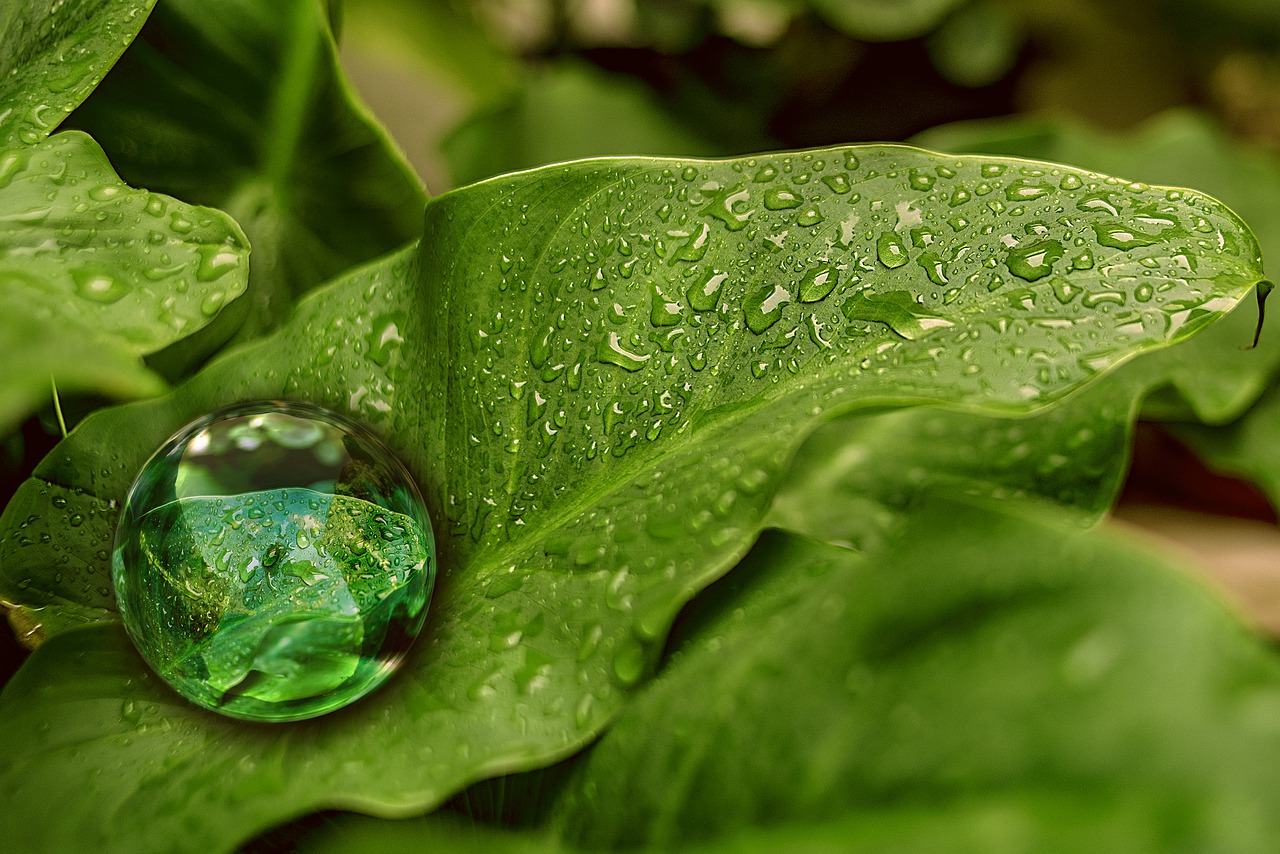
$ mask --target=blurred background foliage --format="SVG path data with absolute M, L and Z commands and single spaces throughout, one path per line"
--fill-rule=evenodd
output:
M 577 157 L 614 154 L 725 155 L 852 142 L 904 140 L 943 123 L 1022 113 L 1065 118 L 1120 134 L 1171 107 L 1189 105 L 1208 114 L 1237 138 L 1275 150 L 1280 137 L 1280 4 L 1259 0 L 758 0 L 346 0 L 340 22 L 344 59 L 363 95 L 398 138 L 433 194 L 501 172 Z

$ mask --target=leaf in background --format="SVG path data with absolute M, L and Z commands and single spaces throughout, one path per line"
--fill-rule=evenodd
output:
M 0 150 L 0 351 L 6 360 L 0 378 L 0 435 L 5 435 L 49 397 L 51 377 L 62 392 L 94 392 L 119 397 L 147 396 L 164 390 L 164 382 L 142 364 L 140 359 L 207 325 L 225 304 L 244 292 L 248 250 L 239 228 L 220 212 L 192 206 L 121 183 L 95 141 L 78 132 L 64 132 L 33 146 Z
M 650 89 L 629 78 L 611 75 L 580 62 L 564 62 L 529 71 L 522 87 L 502 105 L 484 107 L 453 131 L 441 144 L 456 185 L 465 185 L 502 173 L 587 157 L 614 155 L 703 155 L 716 153 L 713 146 L 667 113 Z
M 958 801 L 891 804 L 835 819 L 740 830 L 703 842 L 669 846 L 661 850 L 683 854 L 881 854 L 888 852 L 946 852 L 954 854 L 1077 854 L 1083 851 L 1123 851 L 1127 854 L 1168 854 L 1179 834 L 1151 816 L 1168 805 L 1168 799 L 1143 792 L 1101 790 L 1084 792 L 1037 791 L 1027 788 L 1012 793 L 978 794 Z M 564 842 L 544 831 L 514 831 L 436 814 L 414 821 L 388 821 L 359 816 L 327 817 L 326 824 L 294 849 L 301 854 L 416 854 L 429 850 L 474 852 L 478 854 L 600 854 L 600 849 L 586 849 Z
M 21 0 L 6 3 L 0 14 L 0 148 L 38 143 L 52 132 L 76 106 L 90 94 L 142 27 L 156 0 Z
M 862 564 L 847 552 L 779 534 L 765 537 L 742 566 L 695 602 L 671 663 L 575 767 L 551 814 L 567 840 L 589 850 L 672 849 L 772 827 L 774 839 L 843 841 L 847 850 L 904 850 L 903 839 L 931 843 L 918 850 L 952 850 L 947 833 L 959 833 L 966 850 L 980 849 L 984 835 L 995 850 L 1090 850 L 1061 840 L 1109 839 L 1109 849 L 1269 851 L 1280 825 L 1276 785 L 1280 721 L 1280 670 L 1272 650 L 1169 559 L 1118 538 L 1057 528 L 1046 517 L 1005 515 L 987 508 L 935 501 L 922 508 L 887 552 Z
M 936 28 L 951 11 L 961 4 L 964 0 L 808 0 L 813 9 L 835 27 L 853 37 L 869 42 L 898 41 L 922 36 Z
M 960 8 L 930 35 L 927 45 L 935 66 L 946 79 L 960 86 L 979 87 L 993 85 L 1008 73 L 1016 62 L 1025 34 L 1009 10 L 993 0 L 972 0 Z
M 340 70 L 322 6 L 314 0 L 286 0 L 266 4 L 255 0 L 164 0 L 130 50 L 70 122 L 96 136 L 126 181 L 229 212 L 243 227 L 254 249 L 248 291 L 204 337 L 184 348 L 170 372 L 180 374 L 231 336 L 244 341 L 284 321 L 300 294 L 347 269 L 400 247 L 419 233 L 424 197 L 419 183 L 380 128 L 356 100 Z
M 106 558 L 116 506 L 144 459 L 176 428 L 215 407 L 254 398 L 299 398 L 369 422 L 422 482 L 437 527 L 442 573 L 424 634 L 398 680 L 343 713 L 294 726 L 230 729 L 139 678 L 136 661 L 93 665 L 115 681 L 93 684 L 92 695 L 157 709 L 120 744 L 122 706 L 82 704 L 74 651 L 85 645 L 118 659 L 123 636 L 109 628 L 78 631 L 29 661 L 45 712 L 20 729 L 56 714 L 75 719 L 80 773 L 69 776 L 57 734 L 19 736 L 0 784 L 17 792 L 12 811 L 34 816 L 75 778 L 78 833 L 128 847 L 139 836 L 220 851 L 272 824 L 327 805 L 401 816 L 424 811 L 478 778 L 539 766 L 572 753 L 601 731 L 647 673 L 677 609 L 741 558 L 756 538 L 778 479 L 795 449 L 829 412 L 934 401 L 1018 412 L 1052 400 L 1134 352 L 1189 334 L 1224 311 L 1260 276 L 1254 242 L 1243 225 L 1215 202 L 1192 192 L 1135 187 L 1086 173 L 1024 161 L 943 156 L 903 146 L 863 146 L 725 161 L 597 160 L 506 176 L 441 196 L 429 204 L 420 254 L 402 253 L 352 274 L 306 300 L 279 334 L 225 356 L 165 400 L 96 413 L 50 454 L 0 518 L 0 592 L 53 635 L 82 620 L 112 620 Z M 20 820 L 24 850 L 45 850 L 62 830 Z M 1197 277 L 1184 278 L 1179 258 L 1196 259 Z
M 441 78 L 473 104 L 491 104 L 507 96 L 517 87 L 521 68 L 519 60 L 501 47 L 486 33 L 478 19 L 479 6 L 459 0 L 346 0 L 343 11 L 342 42 L 345 50 L 353 44 L 360 53 L 393 58 L 405 65 L 417 67 L 433 78 Z
M 1234 422 L 1223 426 L 1186 424 L 1172 425 L 1172 433 L 1191 448 L 1200 459 L 1213 469 L 1246 480 L 1259 486 L 1269 499 L 1273 507 L 1280 509 L 1280 431 L 1280 387 L 1272 386 L 1255 406 Z

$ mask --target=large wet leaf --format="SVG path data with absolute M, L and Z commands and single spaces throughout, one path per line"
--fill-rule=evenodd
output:
M 248 247 L 238 227 L 220 212 L 192 206 L 121 183 L 97 145 L 86 135 L 67 131 L 36 145 L 0 151 L 0 349 L 6 360 L 0 378 L 0 436 L 50 397 L 51 377 L 62 392 L 95 392 L 120 397 L 146 396 L 163 390 L 164 384 L 140 359 L 203 327 L 245 288 Z
M 128 698 L 156 712 L 121 745 L 119 708 L 76 706 L 79 674 L 57 675 L 85 644 L 114 661 L 126 654 L 107 628 L 73 632 L 30 663 L 53 704 L 80 718 L 81 780 L 91 789 L 110 779 L 111 794 L 84 792 L 80 832 L 124 845 L 141 834 L 218 851 L 277 821 L 323 806 L 350 806 L 389 816 L 423 811 L 478 777 L 536 766 L 573 752 L 600 731 L 651 667 L 674 614 L 695 592 L 731 567 L 754 541 L 781 473 L 798 444 L 832 411 L 937 401 L 1017 413 L 1052 400 L 1133 353 L 1189 334 L 1229 308 L 1261 276 L 1253 237 L 1229 211 L 1195 192 L 1150 188 L 1027 161 L 943 156 L 901 146 L 866 146 L 727 161 L 599 160 L 516 174 L 444 195 L 429 204 L 421 249 L 371 266 L 306 299 L 281 333 L 230 354 L 165 400 L 98 413 L 50 454 L 0 519 L 0 592 L 52 636 L 78 623 L 113 620 L 105 556 L 118 503 L 145 457 L 178 426 L 216 406 L 254 398 L 294 398 L 328 406 L 368 422 L 399 453 L 424 486 L 437 528 L 442 574 L 424 635 L 400 679 L 345 713 L 285 728 L 233 728 L 169 699 L 128 660 L 93 665 L 132 683 L 94 683 L 93 696 Z M 20 815 L 41 807 L 68 779 L 61 750 L 47 740 L 19 739 L 26 747 L 0 775 L 21 774 Z M 60 830 L 32 828 L 29 846 L 38 851 Z M 251 809 L 231 796 L 247 787 Z
M 768 827 L 783 841 L 801 824 L 837 823 L 824 832 L 800 831 L 800 839 L 847 839 L 860 844 L 917 838 L 939 842 L 949 827 L 968 838 L 982 813 L 1027 841 L 1007 840 L 995 850 L 1040 850 L 1030 843 L 1065 831 L 1112 840 L 1115 849 L 1269 851 L 1280 823 L 1280 800 L 1275 795 L 1280 739 L 1280 662 L 1219 600 L 1167 559 L 1112 536 L 1066 531 L 1045 521 L 934 501 L 912 518 L 899 541 L 864 567 L 838 550 L 780 536 L 764 540 L 743 566 L 699 601 L 688 621 L 692 627 L 667 668 L 577 766 L 553 811 L 565 837 L 590 850 L 653 846 L 659 850 Z
M 402 246 L 419 232 L 424 197 L 420 184 L 388 138 L 359 102 L 340 68 L 321 4 L 311 0 L 165 0 L 110 76 L 70 121 L 98 138 L 125 180 L 193 202 L 227 210 L 243 227 L 253 246 L 249 291 L 199 344 L 207 351 L 233 334 L 244 340 L 274 327 L 288 315 L 300 294 L 345 270 Z
M 156 0 L 23 0 L 4 4 L 0 17 L 0 147 L 38 143 L 48 135 L 89 95 L 143 26 Z

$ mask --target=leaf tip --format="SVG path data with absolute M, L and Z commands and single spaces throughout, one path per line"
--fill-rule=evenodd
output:
M 1252 350 L 1258 346 L 1265 319 L 1265 304 L 1269 295 L 1275 287 L 1274 283 L 1264 278 L 1256 284 L 1256 296 L 1258 308 L 1258 318 L 1254 336 L 1251 344 L 1240 348 L 1243 350 Z

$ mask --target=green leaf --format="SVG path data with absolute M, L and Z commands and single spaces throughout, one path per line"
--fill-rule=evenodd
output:
M 838 29 L 858 39 L 871 42 L 898 41 L 922 36 L 936 28 L 951 11 L 961 4 L 962 0 L 809 0 L 813 9 Z
M 1211 119 L 1191 111 L 1171 111 L 1154 119 L 1131 135 L 1111 135 L 1059 120 L 1028 118 L 957 124 L 929 131 L 917 137 L 919 144 L 950 151 L 1030 157 L 1068 163 L 1153 184 L 1172 182 L 1193 186 L 1223 201 L 1250 223 L 1266 258 L 1280 258 L 1280 208 L 1273 202 L 1280 194 L 1280 159 L 1234 142 Z M 1169 384 L 1175 393 L 1157 402 L 1162 408 L 1147 414 L 1170 419 L 1193 418 L 1215 424 L 1234 418 L 1258 398 L 1280 366 L 1280 337 L 1264 330 L 1258 350 L 1241 350 L 1252 340 L 1257 311 L 1248 303 L 1192 342 L 1141 358 L 1132 369 L 1145 371 L 1153 384 Z
M 437 814 L 415 821 L 389 821 L 350 816 L 341 817 L 305 839 L 296 850 L 310 854 L 417 854 L 426 850 L 447 851 L 464 851 L 470 854 L 556 854 L 570 850 L 548 835 L 519 833 L 487 827 L 449 814 Z
M 140 30 L 156 0 L 24 0 L 8 3 L 0 13 L 0 127 L 0 147 L 38 143 L 50 134 L 93 90 Z
M 687 634 L 664 671 L 576 767 L 552 814 L 568 841 L 588 850 L 651 847 L 663 851 L 771 827 L 774 839 L 845 840 L 855 852 L 917 839 L 930 851 L 958 831 L 965 850 L 982 850 L 983 835 L 996 850 L 1041 850 L 1035 840 L 1109 838 L 1109 849 L 1269 851 L 1280 823 L 1275 793 L 1280 713 L 1280 670 L 1273 652 L 1211 594 L 1165 558 L 1118 538 L 1057 528 L 1044 517 L 1005 515 L 980 507 L 934 501 L 915 515 L 894 545 L 864 566 L 851 554 L 786 536 L 766 537 L 741 567 L 693 605 Z M 1051 850 L 1088 850 L 1056 842 Z
M 906 411 L 874 417 L 857 414 L 826 425 L 802 452 L 776 500 L 771 520 L 777 526 L 829 541 L 867 547 L 883 539 L 918 495 L 945 484 L 967 494 L 1016 499 L 1032 493 L 1082 511 L 1082 522 L 1095 521 L 1111 506 L 1127 470 L 1133 420 L 1140 405 L 1146 417 L 1219 423 L 1236 417 L 1266 388 L 1280 363 L 1280 338 L 1264 331 L 1259 350 L 1241 350 L 1251 339 L 1258 309 L 1246 300 L 1221 323 L 1183 343 L 1140 356 L 1063 403 L 1015 422 L 950 411 Z M 1233 144 L 1213 122 L 1192 112 L 1165 114 L 1132 135 L 1108 135 L 1066 122 L 1043 119 L 1006 119 L 949 126 L 921 135 L 925 142 L 952 150 L 1028 156 L 1075 163 L 1151 181 L 1178 179 L 1210 191 L 1248 216 L 1265 254 L 1280 254 L 1280 223 L 1273 200 L 1280 191 L 1280 165 L 1274 157 Z
M 866 551 L 879 547 L 895 531 L 919 497 L 942 490 L 966 496 L 1015 501 L 1036 497 L 1053 501 L 1084 525 L 1095 523 L 1110 509 L 1127 473 L 1131 435 L 1142 390 L 1124 379 L 1128 365 L 1067 399 L 1025 418 L 1002 418 L 923 406 L 880 414 L 844 416 L 822 426 L 805 442 L 780 486 L 769 515 L 769 525 Z
M 564 62 L 529 71 L 522 87 L 500 104 L 484 106 L 446 137 L 442 146 L 456 185 L 465 185 L 502 173 L 587 157 L 630 154 L 655 155 L 705 155 L 715 153 L 713 145 L 669 115 L 648 88 L 629 78 L 606 74 L 582 62 Z
M 931 35 L 927 45 L 934 64 L 942 75 L 957 85 L 975 87 L 992 85 L 1010 71 L 1016 61 L 1024 36 L 1009 10 L 990 0 L 973 0 L 956 11 Z
M 0 376 L 0 436 L 49 398 L 51 377 L 62 392 L 95 392 L 120 397 L 145 396 L 163 391 L 164 383 L 141 363 L 141 358 L 207 325 L 225 304 L 244 292 L 248 248 L 238 227 L 220 212 L 191 206 L 121 183 L 95 142 L 79 132 L 65 132 L 33 146 L 0 150 L 0 352 L 5 353 L 5 369 Z
M 419 182 L 373 118 L 361 106 L 340 69 L 321 4 L 311 0 L 166 0 L 112 73 L 70 121 L 99 140 L 126 181 L 227 211 L 243 226 L 254 248 L 248 296 L 234 305 L 187 359 L 198 359 L 232 335 L 244 341 L 281 323 L 302 293 L 345 270 L 400 247 L 419 233 L 424 196 Z
M 463 95 L 474 104 L 491 104 L 509 95 L 519 85 L 520 61 L 503 49 L 486 33 L 479 20 L 480 7 L 455 0 L 440 0 L 424 3 L 417 0 L 347 0 L 344 7 L 342 39 L 344 50 L 352 48 L 359 54 L 419 69 L 434 79 L 447 81 L 453 91 Z
M 1173 434 L 1192 448 L 1198 457 L 1215 470 L 1246 480 L 1260 487 L 1274 507 L 1280 508 L 1280 433 L 1280 387 L 1273 386 L 1254 407 L 1234 422 L 1221 426 L 1185 424 L 1172 426 Z
M 1119 851 L 1154 854 L 1177 850 L 1178 836 L 1175 819 L 1153 821 L 1152 816 L 1168 806 L 1168 801 L 1150 793 L 1102 789 L 1086 792 L 1043 791 L 1028 787 L 1016 792 L 981 793 L 949 802 L 885 804 L 834 819 L 739 830 L 704 842 L 665 847 L 659 850 L 693 854 L 882 854 L 893 851 L 929 852 L 944 851 L 954 854 L 1025 854 L 1031 852 L 1074 854 L 1083 851 Z M 463 821 L 447 815 L 433 815 L 420 820 L 394 822 L 353 816 L 332 819 L 295 849 L 304 854 L 415 854 L 427 850 L 467 851 L 483 854 L 587 854 L 591 850 L 568 844 L 543 831 L 516 831 Z
M 145 758 L 205 749 L 191 733 L 206 717 L 171 704 L 143 739 L 93 754 L 116 793 L 83 819 L 125 845 L 142 831 L 207 850 L 233 844 L 272 823 L 324 806 L 351 806 L 388 816 L 424 811 L 476 778 L 537 766 L 572 753 L 600 731 L 651 667 L 674 614 L 694 593 L 733 566 L 756 538 L 781 473 L 798 445 L 828 414 L 863 407 L 934 402 L 1020 413 L 1054 399 L 1135 352 L 1189 334 L 1238 300 L 1260 275 L 1255 244 L 1243 225 L 1218 204 L 1193 192 L 1135 187 L 1074 170 L 1023 161 L 943 156 L 903 146 L 862 146 L 728 161 L 598 160 L 520 173 L 449 193 L 429 203 L 422 246 L 352 274 L 304 301 L 279 334 L 229 354 L 164 400 L 101 412 L 86 420 L 44 461 L 0 518 L 0 592 L 53 636 L 79 619 L 112 620 L 105 556 L 117 505 L 142 462 L 172 430 L 217 406 L 255 398 L 303 399 L 365 420 L 399 453 L 423 485 L 437 528 L 442 574 L 424 635 L 401 677 L 356 707 L 314 722 L 211 739 L 226 762 L 280 756 L 281 774 L 244 772 L 261 786 L 252 814 L 204 794 L 228 779 L 193 758 L 185 774 L 159 771 Z M 35 771 L 47 761 L 34 745 L 9 765 L 23 775 L 25 804 L 45 803 L 67 775 Z M 1094 228 L 1157 231 L 1136 217 L 1157 209 L 1167 220 L 1155 242 L 1118 249 L 1093 243 Z M 843 311 L 871 293 L 898 306 L 883 322 Z M 57 500 L 93 503 L 74 532 Z M 39 682 L 58 687 L 64 662 L 51 654 Z M 105 717 L 80 729 L 83 742 L 120 725 Z M 69 635 L 66 646 L 102 642 L 96 631 Z M 1197 277 L 1182 276 L 1182 256 L 1196 258 Z M 1066 303 L 1056 293 L 1065 280 L 1080 288 Z M 1092 270 L 1073 263 L 1087 250 L 1100 262 Z M 1105 197 L 1117 213 L 1094 208 Z

